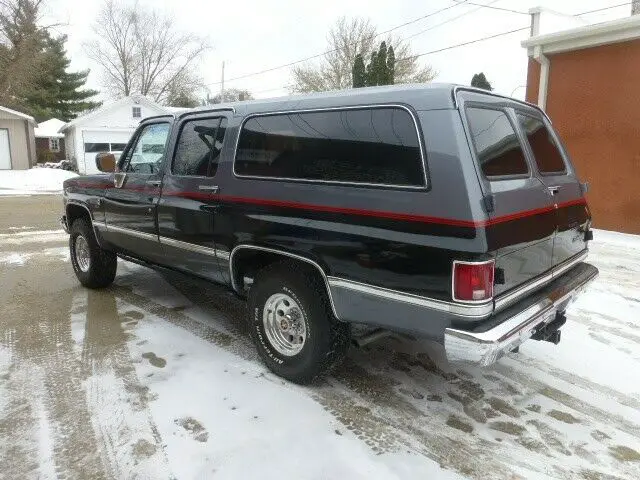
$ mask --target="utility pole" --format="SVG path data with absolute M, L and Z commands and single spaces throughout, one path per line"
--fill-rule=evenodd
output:
M 224 87 L 225 71 L 224 73 L 225 67 L 225 63 L 223 60 L 222 64 L 221 83 L 221 103 L 224 103 L 225 99 L 224 95 L 225 95 Z

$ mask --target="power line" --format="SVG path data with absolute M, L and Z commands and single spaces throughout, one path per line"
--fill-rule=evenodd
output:
M 594 13 L 607 10 L 624 6 L 628 6 L 632 4 L 632 2 L 628 2 L 620 4 L 619 4 L 607 7 L 600 8 L 595 10 L 588 11 L 573 15 L 576 16 L 580 16 L 592 13 Z
M 452 45 L 406 57 L 395 60 L 398 62 L 417 58 L 428 55 L 437 53 L 481 42 L 492 39 L 522 31 L 529 30 L 531 26 L 526 26 L 521 28 L 515 29 L 484 37 Z M 256 93 L 261 93 L 289 88 L 285 85 L 284 87 L 265 90 Z
M 467 2 L 468 5 L 472 5 L 486 8 L 501 11 L 524 15 L 529 15 L 529 13 L 527 12 L 516 10 L 511 9 L 503 7 L 492 6 L 489 4 L 482 4 L 470 2 Z
M 454 17 L 448 19 L 442 22 L 435 25 L 429 27 L 419 32 L 404 38 L 405 41 L 415 37 L 432 30 L 448 23 L 450 23 L 462 17 L 476 12 L 480 10 L 484 7 L 488 7 L 492 4 L 497 2 L 499 0 L 493 0 L 488 4 L 484 4 L 477 8 L 472 10 L 467 11 Z
M 306 61 L 321 57 L 339 50 L 339 48 L 336 48 L 285 64 L 248 74 L 243 75 L 225 80 L 228 82 L 266 73 L 283 68 L 289 67 Z M 401 24 L 389 29 L 366 38 L 368 40 L 391 32 L 404 27 L 425 19 L 464 4 L 468 1 L 464 0 L 461 2 L 457 2 L 451 5 Z M 206 86 L 218 85 L 222 83 L 219 81 L 206 84 Z
M 529 30 L 530 26 L 524 27 L 496 34 L 484 37 L 461 43 L 422 53 L 414 55 L 397 60 L 398 61 L 402 61 L 410 59 L 418 58 L 423 56 L 457 48 L 503 36 L 522 31 Z
M 473 44 L 522 31 L 529 30 L 530 26 L 524 27 L 496 34 L 449 46 L 425 52 L 396 60 L 397 62 L 412 59 L 453 49 Z M 573 16 L 580 16 L 592 13 L 608 10 L 619 7 L 631 5 L 632 2 L 628 2 L 579 13 Z M 263 90 L 253 93 L 263 93 L 290 88 L 290 85 L 286 85 L 278 88 L 272 88 L 267 90 Z M 465 3 L 469 5 L 479 5 L 486 8 L 492 8 L 490 4 L 482 5 L 470 2 Z M 518 13 L 525 14 L 525 12 L 520 12 L 513 10 L 512 13 Z M 493 8 L 503 10 L 499 7 L 493 7 Z M 449 20 L 450 21 L 460 17 L 459 16 Z M 423 33 L 425 31 L 417 33 L 416 35 Z M 431 14 L 439 13 L 439 11 Z M 446 8 L 448 8 L 455 6 L 454 5 Z M 413 23 L 418 20 L 417 18 Z M 400 28 L 400 26 L 394 28 Z M 505 10 L 512 11 L 507 9 Z

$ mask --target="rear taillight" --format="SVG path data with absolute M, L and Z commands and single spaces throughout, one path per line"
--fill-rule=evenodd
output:
M 494 260 L 484 262 L 472 262 L 454 261 L 453 266 L 452 288 L 453 298 L 456 301 L 483 301 L 493 298 L 494 273 L 495 265 Z

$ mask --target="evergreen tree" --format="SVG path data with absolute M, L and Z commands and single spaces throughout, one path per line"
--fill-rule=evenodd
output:
M 43 0 L 0 0 L 0 104 L 32 115 L 39 121 L 54 117 L 67 121 L 76 117 L 78 113 L 95 107 L 100 104 L 90 100 L 98 92 L 91 90 L 83 90 L 89 72 L 68 72 L 70 61 L 67 57 L 64 47 L 66 36 L 53 37 L 48 27 L 43 27 L 38 24 Z
M 357 54 L 355 58 L 352 70 L 352 84 L 353 88 L 358 88 L 367 86 L 366 69 L 362 55 L 363 54 Z
M 379 49 L 371 54 L 371 58 L 370 63 L 366 66 L 365 77 L 367 86 L 388 85 L 394 84 L 395 76 L 395 53 L 392 47 L 387 48 L 386 42 L 383 41 L 380 45 Z M 355 60 L 353 70 L 356 70 Z
M 387 84 L 391 85 L 395 84 L 395 55 L 393 47 L 389 46 L 387 54 Z
M 366 86 L 373 86 L 377 85 L 378 66 L 377 65 L 377 53 L 375 50 L 371 55 L 371 59 L 369 63 L 366 68 Z
M 388 85 L 387 58 L 387 49 L 386 42 L 383 41 L 380 45 L 378 52 L 377 59 L 377 81 L 376 85 Z
M 25 109 L 39 121 L 56 118 L 66 121 L 70 121 L 81 113 L 98 107 L 101 103 L 90 100 L 99 92 L 88 89 L 81 89 L 86 83 L 89 71 L 69 72 L 70 61 L 67 56 L 64 45 L 68 37 L 62 36 L 57 38 L 47 37 L 43 43 L 41 72 L 36 77 L 33 87 L 26 93 L 23 104 Z
M 486 78 L 483 72 L 478 73 L 480 74 L 476 74 L 472 76 L 471 86 L 474 87 L 479 88 L 491 91 L 492 87 L 490 83 Z

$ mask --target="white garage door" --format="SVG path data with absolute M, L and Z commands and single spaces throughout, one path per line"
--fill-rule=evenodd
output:
M 9 141 L 8 130 L 6 129 L 0 129 L 0 170 L 11 169 L 11 161 Z
M 84 173 L 90 174 L 95 173 L 99 173 L 95 164 L 95 158 L 97 153 L 106 152 L 111 152 L 120 153 L 126 145 L 134 130 L 128 131 L 121 131 L 102 130 L 98 131 L 82 131 L 82 137 L 85 166 Z

